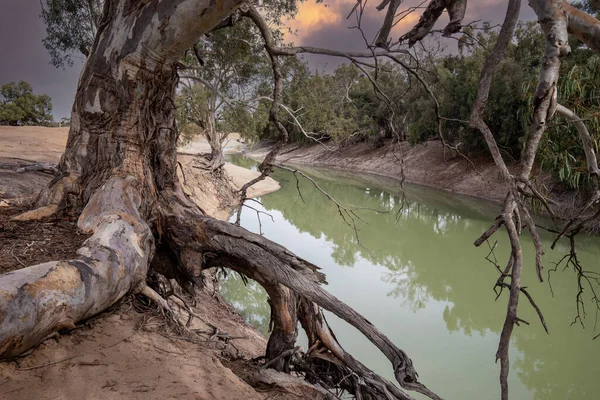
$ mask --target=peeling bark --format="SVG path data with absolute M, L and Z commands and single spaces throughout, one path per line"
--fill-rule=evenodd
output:
M 143 197 L 154 198 L 161 189 L 173 186 L 176 181 L 175 146 L 177 135 L 174 123 L 174 108 L 173 95 L 176 82 L 176 65 L 179 55 L 202 34 L 207 32 L 235 10 L 241 2 L 240 0 L 222 0 L 217 3 L 207 0 L 141 1 L 112 0 L 106 2 L 103 19 L 90 55 L 81 74 L 72 114 L 72 121 L 66 150 L 59 165 L 59 174 L 49 187 L 41 193 L 36 202 L 36 207 L 54 204 L 61 208 L 72 207 L 79 209 L 83 208 L 95 190 L 117 171 L 122 174 L 138 177 L 144 184 L 141 189 Z M 143 216 L 147 216 L 149 209 L 141 210 Z

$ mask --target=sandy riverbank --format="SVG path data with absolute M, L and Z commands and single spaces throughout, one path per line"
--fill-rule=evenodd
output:
M 66 145 L 69 128 L 19 127 L 0 126 L 0 164 L 5 164 L 16 159 L 30 160 L 39 162 L 58 163 Z M 200 186 L 202 172 L 194 154 L 200 154 L 210 152 L 210 147 L 204 137 L 200 137 L 179 150 L 185 153 L 180 155 L 179 159 L 184 169 L 183 174 L 186 178 L 187 192 L 193 196 L 197 196 L 197 201 L 207 213 L 217 218 L 226 218 L 229 211 L 222 208 L 214 208 L 218 202 L 210 193 L 214 193 L 214 188 L 205 189 Z M 38 190 L 38 186 L 45 184 L 50 178 L 47 174 L 37 173 L 19 174 L 4 170 L 0 177 L 0 198 L 15 198 L 31 196 Z M 225 170 L 231 181 L 233 189 L 239 189 L 242 185 L 258 176 L 259 172 L 253 171 L 227 163 Z M 258 197 L 279 189 L 279 184 L 271 178 L 266 178 L 249 189 L 248 193 L 249 197 Z M 245 146 L 238 141 L 239 137 L 234 135 L 225 147 L 227 153 L 238 152 Z
M 383 176 L 415 184 L 431 187 L 453 193 L 477 197 L 495 202 L 502 202 L 506 193 L 506 186 L 501 180 L 493 161 L 484 155 L 469 157 L 469 161 L 450 150 L 444 150 L 439 141 L 432 141 L 411 147 L 408 143 L 394 144 L 389 143 L 377 149 L 367 143 L 361 143 L 343 148 L 330 144 L 326 146 L 317 144 L 304 146 L 290 145 L 283 149 L 277 159 L 278 163 L 289 165 L 302 165 L 329 168 L 353 172 L 361 172 Z M 244 153 L 249 157 L 259 160 L 263 159 L 270 149 L 269 145 L 259 145 Z
M 136 311 L 130 298 L 123 303 L 68 334 L 47 340 L 33 350 L 31 354 L 17 361 L 0 363 L 0 398 L 13 399 L 169 399 L 267 399 L 270 395 L 255 390 L 232 372 L 225 360 L 240 357 L 247 359 L 263 355 L 267 341 L 237 314 L 212 287 L 208 278 L 208 286 L 197 295 L 194 313 L 199 317 L 194 319 L 191 328 L 207 332 L 207 339 L 216 325 L 220 333 L 239 338 L 231 345 L 217 339 L 193 343 L 165 334 L 163 317 L 147 312 Z M 60 222 L 68 232 L 57 232 L 55 222 L 33 223 L 29 228 L 10 221 L 11 208 L 3 206 L 0 210 L 0 273 L 20 268 L 23 264 L 38 263 L 55 259 L 53 248 L 71 243 L 76 250 L 81 243 L 71 222 Z M 222 204 L 221 199 L 235 200 L 234 190 L 259 173 L 228 164 L 225 169 L 234 188 L 211 180 L 201 168 L 202 158 L 191 155 L 179 155 L 183 169 L 179 176 L 193 200 L 208 214 L 224 220 L 230 214 L 229 204 Z M 21 159 L 57 164 L 65 146 L 68 128 L 0 127 L 0 164 L 14 163 Z M 8 169 L 0 170 L 0 204 L 6 205 L 17 199 L 33 196 L 50 181 L 51 176 L 40 172 L 17 173 Z M 257 196 L 279 189 L 278 183 L 269 178 L 255 186 L 248 195 Z M 201 139 L 186 151 L 205 152 Z M 2 240 L 2 231 L 9 236 Z

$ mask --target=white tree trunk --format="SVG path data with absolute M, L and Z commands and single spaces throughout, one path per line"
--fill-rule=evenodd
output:
M 143 201 L 133 179 L 114 178 L 109 180 L 92 198 L 79 218 L 79 226 L 85 232 L 93 234 L 78 251 L 79 259 L 49 262 L 14 271 L 0 276 L 0 358 L 7 358 L 19 355 L 45 338 L 54 331 L 74 328 L 76 322 L 86 319 L 108 308 L 133 288 L 143 288 L 149 263 L 154 253 L 153 235 L 147 223 L 140 217 L 139 209 Z
M 161 228 L 147 223 L 157 216 L 160 191 L 179 189 L 176 171 L 176 150 L 177 132 L 175 128 L 173 99 L 176 80 L 176 65 L 179 55 L 202 34 L 207 32 L 235 9 L 241 0 L 221 0 L 217 3 L 211 0 L 107 0 L 103 20 L 91 52 L 82 71 L 73 109 L 67 147 L 59 165 L 57 176 L 38 198 L 36 204 L 43 211 L 25 216 L 38 216 L 66 209 L 83 210 L 78 223 L 79 228 L 92 235 L 78 252 L 80 257 L 75 260 L 49 262 L 9 273 L 0 276 L 0 358 L 19 355 L 54 331 L 64 329 L 105 309 L 130 291 L 143 288 L 150 261 L 154 253 L 154 236 Z M 179 271 L 192 281 L 189 271 Z

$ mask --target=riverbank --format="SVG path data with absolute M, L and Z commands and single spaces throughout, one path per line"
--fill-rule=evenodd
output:
M 439 141 L 430 141 L 413 147 L 407 143 L 394 144 L 388 143 L 377 149 L 367 143 L 360 143 L 343 148 L 332 144 L 323 145 L 315 144 L 299 147 L 295 145 L 286 146 L 280 153 L 276 160 L 280 164 L 291 165 L 321 167 L 353 172 L 362 172 L 400 180 L 404 177 L 404 182 L 426 186 L 449 192 L 476 197 L 499 203 L 503 201 L 506 191 L 506 186 L 501 180 L 493 161 L 484 155 L 472 157 L 468 160 L 443 147 Z M 243 154 L 260 161 L 272 149 L 270 145 L 260 144 Z
M 363 173 L 390 178 L 408 183 L 429 187 L 451 193 L 469 196 L 499 204 L 503 202 L 507 191 L 507 187 L 494 163 L 487 154 L 469 155 L 468 159 L 451 150 L 444 149 L 440 142 L 435 140 L 413 146 L 406 142 L 395 144 L 389 141 L 377 149 L 368 143 L 360 143 L 345 147 L 329 144 L 315 144 L 300 146 L 293 144 L 284 147 L 276 159 L 276 164 L 291 166 L 325 168 L 353 173 Z M 584 190 L 568 190 L 548 173 L 541 171 L 539 167 L 534 167 L 533 180 L 539 192 L 548 198 L 556 218 L 564 220 L 575 218 L 584 204 L 589 200 L 589 193 Z M 259 143 L 242 154 L 261 162 L 271 148 L 271 144 Z M 583 227 L 588 233 L 600 233 L 600 224 L 592 220 Z M 534 212 L 542 216 L 550 216 L 540 203 L 536 202 Z M 506 161 L 510 173 L 516 173 L 517 164 Z
M 70 332 L 45 341 L 25 357 L 11 362 L 0 363 L 0 398 L 23 399 L 101 399 L 167 399 L 267 399 L 270 393 L 258 392 L 233 372 L 235 360 L 245 360 L 264 355 L 267 340 L 242 319 L 213 286 L 212 277 L 207 277 L 205 288 L 196 295 L 193 311 L 196 316 L 190 326 L 191 330 L 206 332 L 206 339 L 192 342 L 169 329 L 164 318 L 132 296 L 127 296 L 122 302 Z M 52 260 L 75 257 L 75 252 L 86 237 L 77 230 L 75 222 L 68 219 L 14 223 L 10 217 L 23 211 L 19 206 L 26 205 L 53 177 L 49 174 L 38 172 L 15 172 L 11 166 L 27 161 L 58 163 L 67 140 L 68 128 L 19 127 L 0 127 L 0 167 L 0 208 L 0 273 Z M 224 220 L 228 218 L 236 199 L 235 190 L 260 173 L 228 164 L 222 177 L 214 178 L 203 168 L 204 159 L 193 154 L 179 155 L 181 166 L 178 173 L 187 193 L 208 215 Z M 249 196 L 259 196 L 279 189 L 278 183 L 269 177 L 256 185 L 248 192 Z M 204 143 L 197 143 L 185 150 L 203 152 Z

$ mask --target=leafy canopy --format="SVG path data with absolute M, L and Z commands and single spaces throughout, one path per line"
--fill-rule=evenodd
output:
M 51 114 L 52 107 L 50 98 L 47 94 L 35 95 L 30 84 L 21 80 L 19 83 L 11 82 L 0 87 L 0 124 L 5 125 L 45 125 L 52 122 L 53 118 Z
M 91 50 L 102 16 L 105 0 L 42 0 L 42 11 L 41 16 L 46 26 L 46 36 L 43 40 L 43 44 L 51 57 L 51 64 L 56 67 L 72 66 L 74 57 L 80 55 L 87 57 Z

